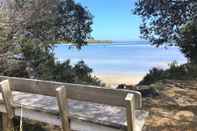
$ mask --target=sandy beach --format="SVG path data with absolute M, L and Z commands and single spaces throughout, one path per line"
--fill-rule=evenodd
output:
M 97 74 L 96 76 L 105 83 L 106 83 L 107 86 L 115 86 L 119 84 L 123 84 L 134 85 L 139 84 L 137 83 L 143 79 L 143 75 L 136 75 L 120 74 Z

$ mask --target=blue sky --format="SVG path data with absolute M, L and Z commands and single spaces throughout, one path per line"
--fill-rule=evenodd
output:
M 132 9 L 134 9 L 134 4 L 136 0 L 75 0 L 75 1 L 80 3 L 84 6 L 88 7 L 88 8 L 93 15 L 94 17 L 94 23 L 92 27 L 93 29 L 92 35 L 95 39 L 104 40 L 116 40 L 129 41 L 133 41 L 140 40 L 139 35 L 140 37 L 139 28 L 139 24 L 141 23 L 141 19 L 139 17 L 132 14 Z

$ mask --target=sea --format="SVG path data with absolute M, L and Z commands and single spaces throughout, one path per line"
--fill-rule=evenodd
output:
M 141 41 L 134 41 L 132 42 L 124 42 L 108 43 L 88 44 L 87 46 L 83 46 L 80 50 L 68 44 L 63 44 L 56 46 L 55 51 L 55 55 L 58 61 L 64 61 L 70 59 L 72 64 L 76 64 L 79 61 L 83 60 L 89 67 L 93 69 L 93 74 L 99 77 L 104 80 L 110 84 L 129 83 L 129 80 L 136 79 L 132 82 L 136 84 L 149 72 L 149 70 L 154 67 L 165 69 L 169 67 L 169 64 L 175 61 L 179 64 L 186 63 L 186 59 L 177 47 L 165 47 L 163 46 L 158 48 L 154 46 L 147 42 Z

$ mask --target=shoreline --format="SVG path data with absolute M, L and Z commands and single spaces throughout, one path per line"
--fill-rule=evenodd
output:
M 144 75 L 135 74 L 131 75 L 133 74 L 122 74 L 118 73 L 120 74 L 96 74 L 95 76 L 99 78 L 102 82 L 106 83 L 107 86 L 116 86 L 120 84 L 135 85 L 137 84 L 143 79 Z

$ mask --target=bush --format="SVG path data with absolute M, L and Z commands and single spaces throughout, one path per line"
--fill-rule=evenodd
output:
M 32 69 L 27 67 L 26 63 L 21 62 L 13 63 L 15 64 L 10 64 L 7 66 L 0 65 L 0 75 L 14 77 L 32 78 L 36 79 L 53 81 L 70 83 L 79 84 L 86 84 L 104 86 L 105 84 L 100 81 L 97 77 L 92 75 L 93 71 L 84 61 L 80 61 L 74 65 L 71 64 L 70 60 L 60 63 L 61 62 L 57 62 L 52 58 L 49 59 L 44 61 L 42 61 L 35 65 L 33 71 Z
M 165 71 L 162 69 L 154 68 L 150 70 L 148 74 L 144 77 L 142 81 L 140 81 L 139 85 L 150 85 L 150 84 L 160 80 L 163 79 L 164 79 L 165 75 L 164 74 Z
M 197 64 L 192 64 L 190 63 L 182 65 L 178 65 L 177 62 L 173 62 L 173 63 L 169 65 L 169 68 L 165 70 L 156 68 L 151 69 L 148 74 L 144 77 L 142 81 L 140 81 L 139 85 L 149 85 L 161 80 L 169 79 L 176 80 L 189 80 L 196 79 L 197 77 Z

